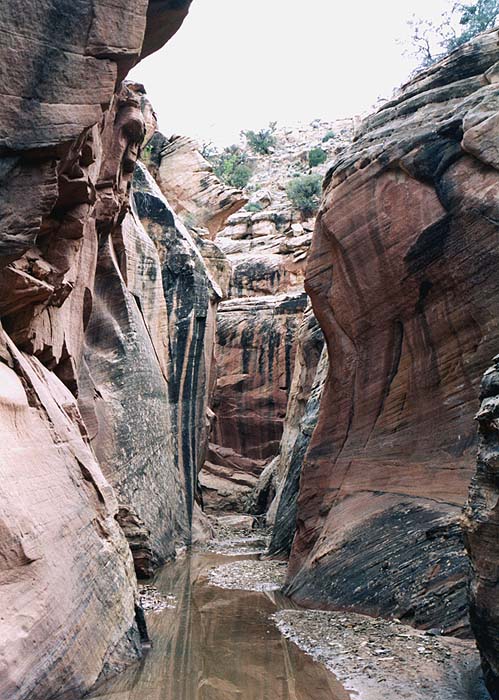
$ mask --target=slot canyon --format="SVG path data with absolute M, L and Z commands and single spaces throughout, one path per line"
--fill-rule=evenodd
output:
M 370 114 L 268 128 L 269 145 L 255 150 L 248 131 L 240 149 L 224 150 L 248 170 L 249 183 L 229 182 L 210 150 L 189 134 L 164 134 L 146 86 L 134 78 L 134 67 L 157 51 L 169 51 L 179 33 L 189 38 L 188 16 L 202 0 L 32 0 L 3 0 L 0 9 L 0 53 L 3 77 L 0 106 L 0 700 L 468 700 L 499 699 L 499 310 L 499 130 L 499 28 L 482 32 L 416 74 Z M 299 205 L 289 184 L 318 187 L 315 206 Z M 334 82 L 334 66 L 318 66 L 328 81 Z M 212 90 L 229 90 L 218 74 Z

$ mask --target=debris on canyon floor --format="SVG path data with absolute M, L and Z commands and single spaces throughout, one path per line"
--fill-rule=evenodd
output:
M 280 632 L 316 661 L 324 665 L 359 700 L 489 700 L 481 678 L 479 658 L 473 641 L 440 636 L 439 630 L 420 631 L 395 620 L 386 620 L 344 611 L 335 612 L 318 610 L 284 609 L 275 613 L 272 618 Z M 286 565 L 281 562 L 251 558 L 224 564 L 210 570 L 208 576 L 210 583 L 225 589 L 267 592 L 280 590 L 284 584 Z M 223 546 L 223 554 L 244 554 L 243 542 L 250 554 L 261 553 L 254 547 L 261 530 L 234 529 L 241 521 L 233 522 L 228 518 L 213 519 L 216 536 L 208 545 L 208 552 Z
M 358 694 L 359 700 L 474 700 L 485 700 L 489 698 L 481 679 L 478 654 L 472 641 L 444 637 L 419 631 L 398 622 L 372 618 L 354 613 L 307 610 L 282 610 L 272 616 L 282 634 L 319 662 L 323 664 L 349 689 Z
M 220 566 L 211 570 L 209 574 L 210 583 L 225 589 L 234 589 L 259 592 L 280 590 L 284 584 L 286 568 L 284 563 L 272 561 L 244 560 Z
M 177 600 L 175 596 L 171 594 L 164 594 L 153 585 L 149 584 L 139 585 L 140 602 L 144 611 L 151 612 L 158 612 L 167 609 L 176 609 Z
M 267 550 L 270 539 L 270 529 L 261 527 L 255 527 L 255 518 L 250 515 L 236 515 L 211 516 L 210 520 L 213 527 L 214 537 L 196 548 L 213 553 L 231 556 L 258 555 L 264 554 Z

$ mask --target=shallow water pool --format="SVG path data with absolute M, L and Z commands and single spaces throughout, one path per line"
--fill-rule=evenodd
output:
M 90 697 L 101 700 L 348 700 L 352 697 L 331 674 L 281 635 L 269 616 L 277 610 L 296 607 L 278 592 L 254 592 L 222 589 L 209 583 L 208 572 L 218 566 L 250 557 L 236 557 L 209 552 L 188 554 L 163 568 L 155 578 L 154 585 L 165 595 L 172 594 L 176 600 L 175 607 L 147 614 L 148 626 L 153 645 L 141 661 L 120 675 L 100 686 Z

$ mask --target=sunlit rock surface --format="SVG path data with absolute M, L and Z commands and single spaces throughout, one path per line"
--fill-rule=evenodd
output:
M 331 368 L 323 396 L 319 419 L 302 472 L 296 535 L 289 565 L 287 590 L 294 598 L 382 615 L 392 615 L 422 627 L 436 627 L 461 634 L 467 631 L 466 581 L 468 570 L 459 520 L 473 470 L 476 442 L 473 422 L 480 376 L 499 346 L 496 307 L 499 295 L 497 239 L 499 174 L 496 154 L 499 95 L 496 66 L 499 56 L 497 29 L 476 39 L 407 85 L 400 95 L 362 123 L 353 146 L 345 151 L 329 172 L 308 261 L 306 285 L 329 348 Z

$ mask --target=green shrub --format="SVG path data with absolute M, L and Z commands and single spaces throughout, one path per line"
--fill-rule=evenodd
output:
M 287 195 L 294 207 L 300 211 L 304 215 L 311 215 L 315 213 L 319 207 L 322 190 L 322 176 L 313 174 L 299 177 L 289 181 L 286 189 Z
M 252 171 L 250 167 L 244 164 L 238 164 L 234 169 L 228 179 L 228 183 L 232 186 L 238 189 L 244 189 L 248 183 L 252 175 Z
M 336 137 L 336 133 L 334 131 L 330 130 L 323 136 L 322 141 L 324 143 Z
M 245 208 L 247 212 L 253 213 L 257 213 L 263 210 L 263 206 L 258 202 L 251 202 L 253 203 L 248 203 Z
M 252 174 L 252 170 L 247 164 L 248 157 L 238 146 L 233 145 L 225 148 L 222 152 L 215 152 L 205 155 L 212 164 L 214 172 L 222 181 L 231 186 L 242 190 L 247 184 Z
M 243 131 L 242 133 L 247 139 L 249 147 L 256 153 L 262 155 L 268 155 L 275 144 L 275 139 L 274 134 L 276 126 L 276 122 L 272 122 L 267 129 L 261 129 L 260 131 L 256 132 L 252 130 Z
M 327 159 L 327 152 L 321 148 L 317 147 L 310 150 L 308 155 L 309 163 L 310 167 L 312 168 L 319 165 L 324 163 Z

